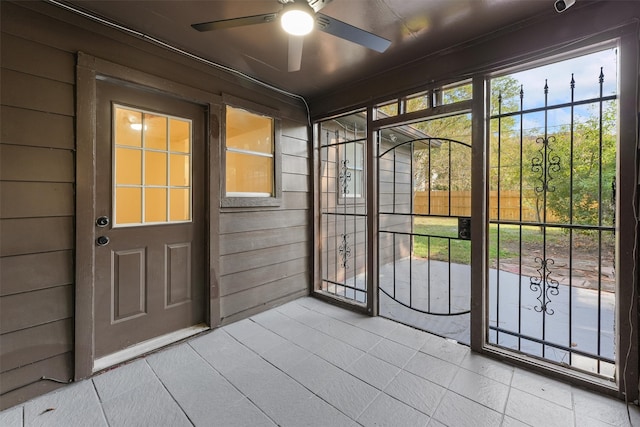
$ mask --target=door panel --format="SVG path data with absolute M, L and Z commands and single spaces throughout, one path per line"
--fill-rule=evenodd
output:
M 95 279 L 95 358 L 100 358 L 141 342 L 205 322 L 205 189 L 204 107 L 152 92 L 121 85 L 113 81 L 97 80 L 97 91 L 96 216 L 110 219 L 96 222 Z

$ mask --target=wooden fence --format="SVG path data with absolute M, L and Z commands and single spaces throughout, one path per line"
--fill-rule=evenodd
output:
M 471 216 L 471 191 L 433 191 L 429 192 L 423 191 L 414 193 L 414 212 L 420 214 L 463 216 Z M 521 207 L 520 191 L 501 191 L 499 195 L 497 191 L 490 191 L 489 210 L 490 219 L 498 219 L 498 196 L 500 203 L 500 219 L 520 221 L 520 211 L 522 208 L 522 220 L 537 222 L 539 221 L 538 215 L 535 208 L 536 204 L 535 198 L 529 197 L 523 199 Z M 547 212 L 548 219 L 551 219 L 552 214 Z M 431 207 L 429 210 L 429 203 Z

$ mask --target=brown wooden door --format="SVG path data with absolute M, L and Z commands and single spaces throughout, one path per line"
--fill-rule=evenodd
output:
M 97 83 L 96 206 L 95 295 L 94 308 L 95 320 L 95 358 L 100 358 L 144 341 L 205 322 L 205 212 L 204 169 L 205 111 L 203 107 L 164 95 L 100 79 Z

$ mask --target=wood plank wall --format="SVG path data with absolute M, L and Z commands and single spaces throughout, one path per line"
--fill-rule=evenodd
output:
M 37 380 L 44 376 L 66 381 L 73 377 L 74 318 L 75 126 L 75 53 L 79 51 L 216 94 L 225 93 L 250 100 L 280 111 L 282 115 L 282 173 L 283 204 L 280 208 L 226 209 L 220 216 L 220 238 L 218 242 L 221 256 L 216 269 L 220 272 L 221 310 L 224 324 L 309 293 L 311 277 L 311 223 L 309 185 L 309 145 L 305 113 L 299 102 L 248 83 L 241 79 L 85 19 L 43 2 L 1 2 L 1 36 L 0 239 L 0 410 L 58 387 L 57 383 Z
M 6 395 L 8 403 L 53 389 L 58 384 L 43 381 L 4 395 L 8 391 L 46 376 L 66 381 L 72 377 L 74 265 L 74 105 L 75 55 L 24 38 L 3 32 L 1 40 L 2 66 L 0 119 L 2 124 L 0 143 L 0 313 L 0 389 L 3 408 Z
M 222 323 L 226 324 L 300 296 L 309 294 L 310 248 L 310 217 L 311 201 L 309 191 L 310 183 L 310 152 L 307 129 L 285 119 L 282 124 L 281 150 L 282 154 L 282 205 L 277 208 L 226 208 L 222 211 L 220 221 L 220 294 Z

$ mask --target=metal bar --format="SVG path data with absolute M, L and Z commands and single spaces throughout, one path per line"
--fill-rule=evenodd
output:
M 385 233 L 397 235 L 417 236 L 424 237 L 429 237 L 446 239 L 451 240 L 458 240 L 467 241 L 468 239 L 456 237 L 443 236 L 431 235 L 433 234 L 414 233 L 398 231 L 383 230 L 379 230 L 380 233 Z
M 502 93 L 500 93 L 498 99 L 498 111 L 499 115 L 498 120 L 498 135 L 497 160 L 498 164 L 497 189 L 497 219 L 500 220 L 500 199 L 501 201 L 500 191 L 501 143 L 502 109 Z M 500 225 L 497 225 L 496 230 L 496 325 L 500 325 Z M 496 330 L 496 344 L 500 345 L 499 332 Z
M 453 313 L 444 313 L 432 312 L 428 310 L 422 310 L 418 308 L 412 307 L 401 301 L 397 300 L 384 290 L 385 289 L 380 288 L 380 291 L 391 298 L 399 304 L 414 311 L 424 314 L 432 315 L 437 316 L 445 316 L 443 317 L 462 315 L 470 313 L 470 310 L 466 310 L 461 312 Z
M 452 291 L 451 278 L 451 240 L 449 239 L 447 243 L 448 243 L 448 306 L 449 314 L 451 314 L 451 295 Z
M 346 215 L 347 211 L 347 204 L 346 201 L 343 205 L 343 214 L 342 218 L 343 230 L 343 236 L 342 241 L 345 247 L 344 246 L 345 255 L 343 256 L 343 260 L 342 267 L 344 268 L 343 277 L 343 282 L 346 284 L 348 274 L 347 261 L 348 242 L 347 225 L 347 219 Z M 348 162 L 346 153 L 348 146 L 346 145 L 342 147 L 343 160 L 339 154 L 338 156 L 339 163 L 344 162 Z M 348 192 L 347 188 L 348 184 L 345 176 L 345 181 L 344 185 L 341 189 L 342 192 L 341 197 L 345 197 Z M 347 163 L 344 163 L 343 173 L 346 175 L 348 172 L 348 167 Z M 348 140 L 347 129 L 343 129 L 345 142 Z M 346 297 L 346 287 L 344 287 L 343 297 L 347 298 Z M 356 134 L 354 126 L 354 136 Z M 341 152 L 339 148 L 338 154 Z
M 409 305 L 412 306 L 413 286 L 413 277 L 412 273 L 413 263 L 414 241 L 413 233 L 414 229 L 414 221 L 412 216 L 410 225 L 411 235 L 409 239 Z M 410 166 L 410 207 L 409 212 L 412 213 L 413 211 L 414 187 L 413 182 L 414 173 L 413 160 L 414 151 L 415 147 L 415 143 L 411 141 L 410 152 L 410 160 L 409 158 Z
M 338 216 L 337 205 L 334 209 L 335 214 L 333 218 L 334 218 L 334 243 L 333 247 L 337 248 L 335 252 L 334 273 L 334 278 L 337 282 L 338 276 L 338 268 L 339 262 L 338 255 L 339 257 L 338 244 Z M 335 162 L 335 166 L 337 170 L 339 163 L 339 148 L 335 148 L 334 150 Z M 339 196 L 340 188 L 337 182 L 336 184 L 336 196 L 340 197 Z M 340 139 L 338 130 L 335 130 L 335 140 L 339 141 Z M 337 296 L 337 291 L 333 293 Z
M 428 298 L 428 302 L 427 307 L 428 307 L 428 311 L 431 312 L 431 294 L 432 296 L 431 287 L 431 236 L 427 236 L 427 277 Z
M 564 108 L 569 107 L 572 105 L 582 105 L 591 104 L 601 101 L 599 100 L 608 101 L 617 99 L 617 95 L 609 95 L 580 101 L 558 104 L 551 106 L 549 106 L 534 108 L 522 111 L 525 114 L 540 112 L 551 110 Z M 488 118 L 493 119 L 500 117 L 509 117 L 519 115 L 521 112 L 516 110 L 515 112 L 505 113 L 503 114 L 499 112 L 497 115 L 493 115 Z
M 394 148 L 393 150 L 393 188 L 392 195 L 393 193 L 392 202 L 392 210 L 395 215 L 396 211 L 396 152 Z
M 524 139 L 524 126 L 523 122 L 524 116 L 522 112 L 524 109 L 524 94 L 523 85 L 521 85 L 520 90 L 520 145 L 520 195 L 519 223 L 522 223 L 523 219 L 523 146 L 522 142 Z M 518 225 L 519 237 L 519 250 L 518 259 L 519 259 L 518 272 L 518 333 L 522 333 L 522 309 L 521 311 L 522 303 L 522 255 L 523 251 L 522 236 L 522 225 Z M 518 350 L 521 351 L 521 340 L 518 336 Z
M 547 342 L 537 338 L 523 334 L 519 334 L 509 330 L 504 329 L 497 327 L 490 326 L 490 330 L 495 330 L 508 335 L 519 337 L 523 339 L 541 344 L 561 350 L 573 353 L 582 356 L 613 364 L 615 364 L 615 360 L 611 359 L 598 355 L 597 355 L 557 344 L 551 342 Z
M 349 289 L 354 290 L 354 291 L 359 289 L 354 285 L 353 286 L 342 282 L 335 281 L 328 279 L 323 279 L 323 281 L 333 285 Z M 337 295 L 337 293 L 335 292 L 333 293 Z
M 601 226 L 585 225 L 577 224 L 555 223 L 548 223 L 544 222 L 538 223 L 526 221 L 519 223 L 515 221 L 504 220 L 500 221 L 496 220 L 489 220 L 490 224 L 513 225 L 519 225 L 535 227 L 558 228 L 562 228 L 578 230 L 593 230 L 612 231 L 616 231 L 615 227 L 609 226 Z
M 392 236 L 392 242 L 393 258 L 392 256 L 393 261 L 392 265 L 393 265 L 393 297 L 395 300 L 396 296 L 396 256 L 395 258 L 396 252 L 396 236 L 394 233 Z
M 574 74 L 572 73 L 571 83 L 570 81 L 571 97 L 570 122 L 570 163 L 569 167 L 570 179 L 569 188 L 570 186 L 569 199 L 569 222 L 573 223 L 574 218 L 573 205 L 573 190 L 574 178 L 573 174 L 574 168 L 574 143 L 575 109 L 574 105 L 575 95 L 575 83 Z M 570 273 L 573 271 L 573 229 L 569 229 L 569 299 L 569 328 L 568 335 L 569 347 L 573 339 L 572 327 L 573 317 L 573 274 Z M 572 357 L 573 353 L 569 353 L 569 365 L 572 365 L 573 358 Z
M 451 202 L 452 182 L 452 166 L 451 162 L 452 148 L 451 142 L 449 142 L 448 145 L 448 214 L 451 215 Z
M 544 97 L 544 138 L 543 173 L 544 184 L 542 185 L 543 191 L 543 222 L 547 223 L 547 212 L 548 170 L 547 166 L 548 162 L 548 88 L 548 80 L 545 78 Z M 542 340 L 546 342 L 546 302 L 547 304 L 546 293 L 547 284 L 546 277 L 543 273 L 543 276 L 540 285 L 542 289 L 542 329 Z M 542 254 L 542 259 L 543 265 L 546 264 L 547 228 L 542 226 L 543 241 Z M 545 357 L 546 346 L 543 343 L 542 348 L 542 357 Z
M 431 160 L 431 144 L 428 144 L 428 163 L 427 190 L 428 201 L 427 214 L 431 215 Z
M 602 99 L 603 95 L 603 87 L 604 79 L 603 68 L 601 66 L 599 78 L 599 94 L 601 99 L 599 103 L 599 156 L 598 161 L 599 165 L 598 176 L 598 225 L 602 226 L 603 220 L 602 216 L 603 212 L 602 186 L 603 182 L 602 175 L 602 170 L 603 138 L 603 103 Z M 599 355 L 601 351 L 601 340 L 602 328 L 601 330 L 602 316 L 601 302 L 602 292 L 602 231 L 598 231 L 598 329 L 597 350 Z M 600 373 L 601 368 L 598 362 L 598 373 Z

